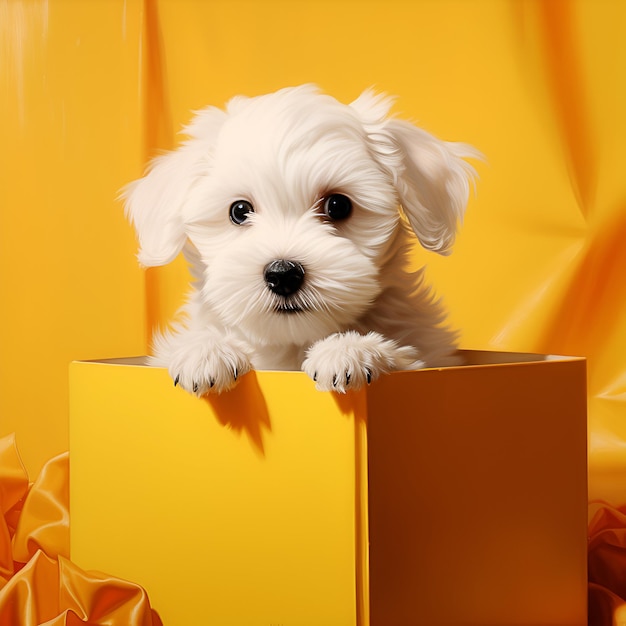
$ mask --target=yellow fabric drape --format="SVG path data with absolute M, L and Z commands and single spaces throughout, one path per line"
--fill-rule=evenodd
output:
M 432 1 L 276 0 L 114 0 L 105 3 L 0 0 L 0 282 L 3 298 L 0 332 L 0 436 L 16 431 L 26 467 L 35 476 L 45 460 L 67 449 L 67 364 L 69 360 L 145 353 L 150 329 L 171 319 L 188 285 L 183 263 L 144 272 L 135 265 L 135 238 L 114 198 L 121 186 L 139 175 L 148 156 L 171 147 L 193 108 L 222 103 L 237 92 L 254 95 L 292 84 L 314 82 L 346 102 L 370 85 L 399 96 L 396 111 L 446 139 L 474 143 L 488 158 L 452 257 L 442 258 L 415 250 L 415 263 L 428 263 L 428 276 L 450 308 L 452 323 L 462 330 L 462 347 L 576 354 L 588 357 L 590 514 L 593 550 L 607 537 L 622 534 L 626 493 L 626 233 L 626 181 L 622 151 L 626 136 L 626 44 L 623 36 L 626 4 L 612 0 L 450 0 Z M 592 599 L 607 624 L 626 595 L 606 573 L 624 569 L 617 550 L 597 550 Z
M 141 55 L 141 4 L 137 2 L 86 3 L 61 0 L 0 0 L 0 436 L 16 432 L 24 462 L 32 476 L 37 474 L 46 460 L 68 449 L 68 397 L 67 370 L 70 360 L 146 353 L 144 274 L 134 261 L 135 239 L 115 198 L 121 186 L 141 171 L 143 159 L 138 59 Z
M 31 487 L 12 435 L 0 439 L 0 585 L 0 626 L 69 626 L 73 624 L 117 624 L 127 626 L 161 626 L 162 622 L 150 605 L 145 591 L 137 585 L 101 573 L 83 571 L 69 560 L 69 461 L 67 452 L 47 462 L 38 478 Z

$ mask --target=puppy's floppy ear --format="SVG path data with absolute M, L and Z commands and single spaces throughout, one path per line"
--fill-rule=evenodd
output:
M 190 192 L 199 178 L 207 174 L 208 162 L 217 133 L 226 115 L 223 111 L 210 107 L 197 113 L 190 125 L 182 130 L 190 137 L 176 150 L 157 157 L 151 162 L 142 178 L 127 185 L 119 195 L 125 202 L 125 212 L 135 227 L 140 245 L 138 260 L 144 266 L 156 266 L 168 264 L 180 253 L 186 241 L 183 208 Z
M 425 131 L 408 122 L 386 117 L 393 101 L 367 90 L 351 105 L 360 115 L 365 127 L 371 147 L 377 159 L 393 178 L 403 210 L 413 230 L 424 248 L 443 254 L 449 254 L 456 235 L 457 225 L 462 219 L 467 205 L 470 185 L 476 177 L 476 171 L 464 158 L 482 159 L 481 153 L 469 145 L 442 141 Z

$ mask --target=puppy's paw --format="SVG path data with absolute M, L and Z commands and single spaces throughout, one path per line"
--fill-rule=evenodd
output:
M 353 331 L 337 333 L 315 343 L 308 351 L 302 368 L 316 383 L 316 388 L 321 391 L 333 390 L 342 393 L 350 389 L 358 389 L 376 379 L 382 374 L 397 370 L 417 368 L 423 365 L 417 358 L 417 352 L 414 348 L 398 346 L 396 342 L 386 339 L 378 333 L 373 332 L 363 335 Z
M 219 393 L 231 389 L 237 382 L 238 378 L 248 372 L 252 367 L 244 344 L 232 337 L 217 337 L 213 335 L 203 335 L 201 336 L 187 337 L 185 342 L 177 342 L 177 345 L 171 346 L 168 358 L 168 370 L 175 384 L 189 392 L 199 396 L 209 393 Z

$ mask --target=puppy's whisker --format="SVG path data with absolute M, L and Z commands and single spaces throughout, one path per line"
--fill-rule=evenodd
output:
M 308 294 L 307 292 L 309 308 L 326 314 L 332 316 L 334 312 L 337 308 L 341 308 L 346 299 L 345 297 L 339 297 L 338 293 L 344 294 L 347 290 L 340 285 L 336 285 L 331 289 L 326 289 L 322 290 L 318 289 L 314 286 L 310 287 Z

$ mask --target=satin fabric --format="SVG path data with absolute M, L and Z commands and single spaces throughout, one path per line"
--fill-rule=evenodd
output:
M 44 467 L 35 482 L 31 484 L 19 456 L 14 435 L 0 438 L 0 505 L 2 513 L 0 520 L 0 626 L 71 626 L 77 624 L 140 626 L 163 626 L 159 616 L 151 607 L 146 592 L 138 585 L 102 573 L 84 571 L 69 560 L 69 456 L 66 452 L 50 460 Z
M 620 626 L 626 622 L 626 506 L 614 507 L 602 502 L 590 503 L 589 548 L 588 563 L 589 593 L 589 626 L 600 626 L 609 625 Z

